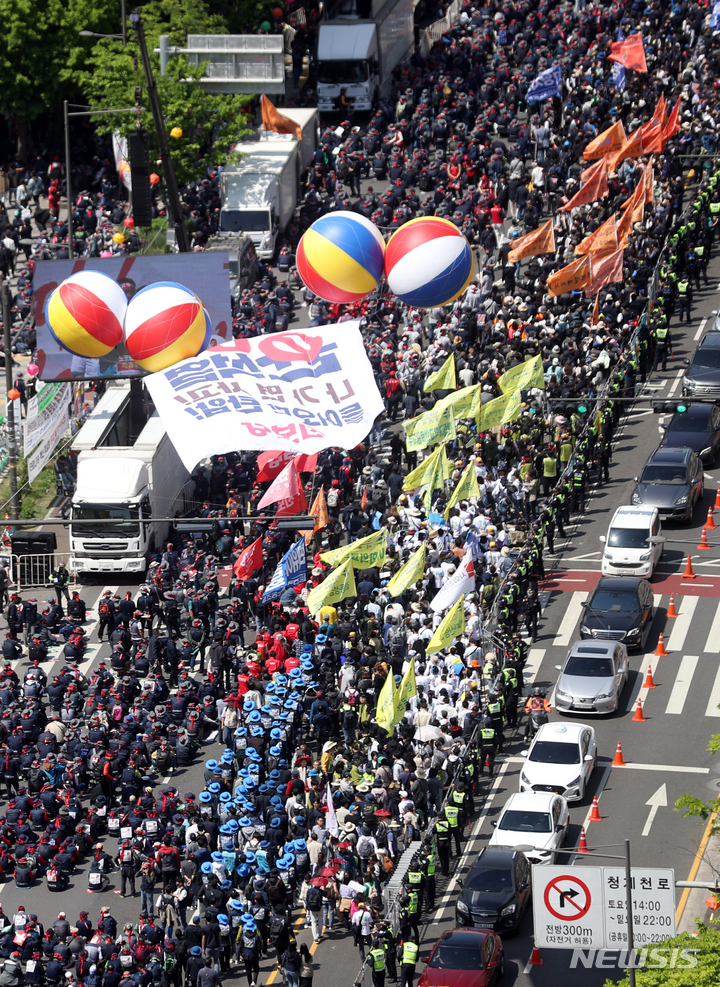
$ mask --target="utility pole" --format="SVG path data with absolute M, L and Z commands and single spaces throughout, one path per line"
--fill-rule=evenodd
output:
M 5 371 L 6 393 L 6 420 L 11 498 L 11 519 L 15 521 L 19 519 L 19 506 L 17 476 L 17 450 L 15 426 L 15 411 L 14 404 L 8 395 L 13 387 L 12 335 L 11 330 L 11 303 L 9 285 L 5 280 L 2 285 L 2 311 L 4 334 Z
M 157 89 L 150 62 L 140 11 L 134 10 L 130 16 L 131 25 L 135 30 L 143 62 L 149 99 L 161 157 L 166 186 L 168 211 L 172 227 L 174 229 L 179 252 L 190 252 L 190 243 L 182 209 L 175 172 L 170 152 L 168 136 Z
M 74 257 L 74 242 L 73 219 L 72 214 L 73 210 L 71 180 L 70 140 L 69 127 L 69 103 L 67 99 L 64 102 L 64 121 L 65 155 L 66 187 L 68 240 L 69 257 L 72 261 Z

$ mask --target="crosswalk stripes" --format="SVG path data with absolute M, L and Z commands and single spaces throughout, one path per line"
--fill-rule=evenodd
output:
M 699 660 L 699 656 L 689 655 L 684 655 L 680 663 L 672 690 L 664 713 L 678 715 L 682 714 L 684 705 L 688 695 L 694 674 Z
M 668 638 L 665 643 L 666 649 L 672 652 L 679 652 L 683 649 L 686 637 L 692 623 L 694 614 L 698 603 L 699 597 L 695 596 L 686 596 L 681 598 L 678 613 L 678 617 L 673 620 L 672 629 Z
M 570 595 L 570 600 L 566 611 L 561 622 L 553 643 L 557 647 L 567 647 L 575 635 L 576 626 L 583 611 L 582 604 L 587 598 L 587 592 L 575 592 Z
M 715 717 L 720 717 L 720 666 L 716 674 L 713 686 L 710 693 L 706 710 L 704 716 Z M 717 612 L 720 614 L 720 607 Z
M 704 650 L 707 653 L 716 654 L 720 653 L 720 606 L 718 606 Z

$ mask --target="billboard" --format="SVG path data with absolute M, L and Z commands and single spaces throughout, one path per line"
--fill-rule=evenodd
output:
M 70 276 L 83 271 L 99 271 L 113 279 L 121 286 L 129 301 L 143 289 L 159 282 L 174 282 L 193 292 L 202 303 L 210 322 L 209 346 L 232 338 L 232 324 L 228 252 L 214 252 L 149 256 L 136 255 L 108 258 L 81 258 L 73 260 L 38 261 L 34 280 L 34 303 L 37 334 L 36 362 L 41 380 L 48 381 L 144 376 L 147 372 L 129 355 L 124 338 L 106 355 L 90 358 L 72 353 L 61 345 L 51 331 L 46 320 L 46 305 L 54 290 Z

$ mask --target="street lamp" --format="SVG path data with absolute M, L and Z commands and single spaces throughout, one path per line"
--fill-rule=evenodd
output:
M 84 37 L 90 37 L 109 38 L 122 40 L 123 46 L 127 46 L 127 29 L 126 6 L 126 0 L 121 0 L 121 34 L 100 34 L 89 31 L 79 31 L 80 35 Z

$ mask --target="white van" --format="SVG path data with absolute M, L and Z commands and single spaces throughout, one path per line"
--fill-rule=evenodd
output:
M 624 506 L 617 509 L 612 519 L 606 536 L 600 536 L 600 541 L 605 544 L 601 568 L 602 575 L 629 575 L 641 577 L 651 577 L 662 555 L 664 541 L 658 509 L 653 507 L 633 506 Z

